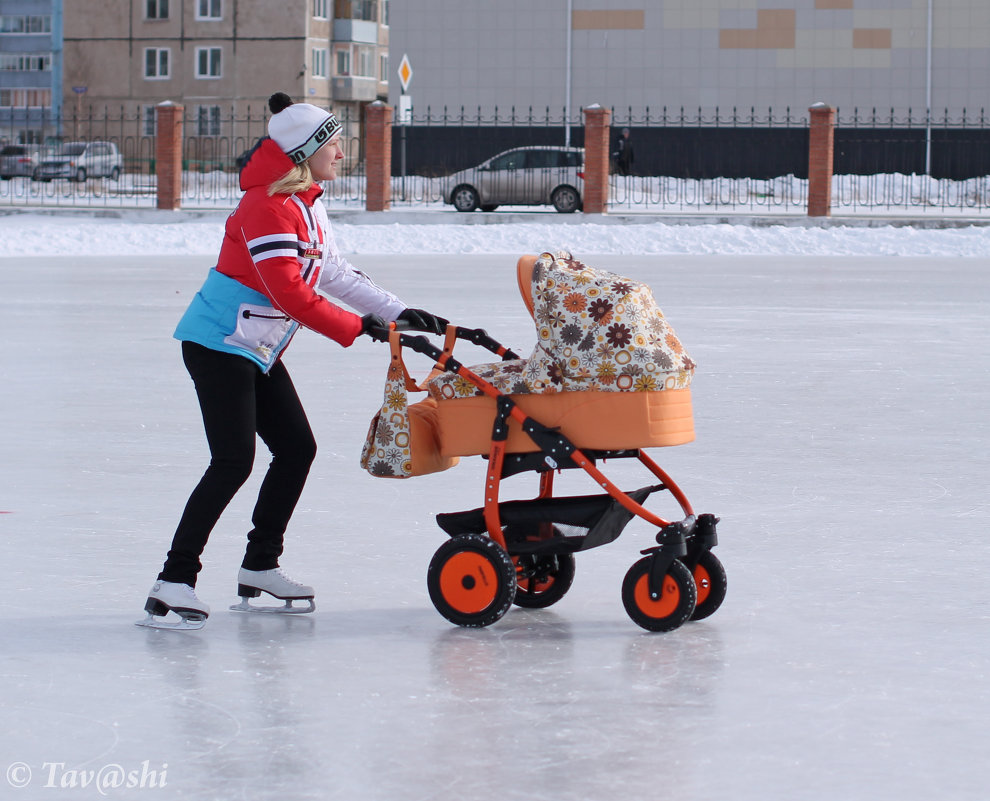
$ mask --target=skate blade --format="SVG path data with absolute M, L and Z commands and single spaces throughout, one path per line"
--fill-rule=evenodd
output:
M 307 601 L 308 607 L 294 607 L 292 599 L 285 600 L 284 605 L 280 607 L 274 606 L 257 606 L 250 604 L 247 598 L 242 597 L 241 602 L 229 607 L 231 611 L 253 613 L 280 614 L 307 614 L 315 611 L 315 603 L 313 599 L 294 599 L 300 601 Z
M 192 631 L 202 629 L 205 625 L 207 617 L 203 616 L 196 616 L 182 617 L 177 621 L 166 620 L 163 618 L 157 618 L 149 613 L 146 618 L 135 622 L 136 626 L 162 630 L 181 631 Z

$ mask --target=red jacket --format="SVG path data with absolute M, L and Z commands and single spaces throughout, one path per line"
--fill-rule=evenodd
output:
M 218 262 L 187 309 L 174 334 L 177 339 L 196 342 L 208 348 L 246 356 L 267 373 L 290 342 L 300 323 L 348 347 L 361 331 L 361 317 L 328 301 L 318 290 L 344 302 L 361 313 L 374 313 L 393 321 L 406 307 L 398 298 L 378 286 L 339 254 L 323 204 L 316 201 L 323 191 L 316 185 L 301 194 L 268 196 L 267 187 L 290 170 L 293 164 L 272 140 L 265 139 L 241 172 L 241 187 L 246 191 L 236 210 L 228 218 Z
M 323 207 L 315 202 L 324 193 L 317 183 L 305 192 L 294 195 L 279 194 L 271 197 L 267 195 L 268 186 L 288 172 L 294 165 L 273 140 L 265 138 L 241 172 L 240 184 L 245 193 L 237 208 L 226 222 L 224 238 L 217 265 L 217 271 L 268 297 L 274 306 L 299 323 L 348 347 L 360 333 L 361 321 L 359 316 L 332 303 L 315 291 L 316 287 L 331 280 L 335 276 L 323 274 L 334 269 L 354 269 L 339 256 Z M 397 306 L 385 318 L 392 319 L 406 307 L 376 286 L 385 296 L 386 306 Z M 364 311 L 382 312 L 373 297 L 366 297 Z M 362 301 L 359 296 L 347 300 Z

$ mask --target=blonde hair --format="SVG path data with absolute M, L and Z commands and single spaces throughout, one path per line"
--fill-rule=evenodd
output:
M 269 197 L 278 194 L 292 194 L 306 191 L 313 185 L 314 181 L 311 169 L 307 160 L 302 163 L 296 165 L 284 175 L 269 185 L 267 192 Z

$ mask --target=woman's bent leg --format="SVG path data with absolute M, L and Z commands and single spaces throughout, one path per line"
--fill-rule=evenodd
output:
M 248 543 L 242 567 L 253 571 L 269 570 L 276 567 L 283 548 L 283 535 L 303 489 L 316 452 L 316 444 L 306 416 L 287 370 L 279 361 L 269 373 L 257 381 L 257 431 L 271 452 L 273 457 L 261 487 L 252 518 L 253 529 L 248 536 Z
M 183 359 L 196 387 L 211 455 L 210 465 L 189 498 L 175 533 L 160 579 L 195 586 L 197 574 L 201 568 L 200 558 L 208 539 L 220 516 L 238 490 L 249 477 L 254 462 L 256 427 L 256 384 L 265 377 L 254 364 L 240 356 L 213 351 L 193 343 L 182 342 Z

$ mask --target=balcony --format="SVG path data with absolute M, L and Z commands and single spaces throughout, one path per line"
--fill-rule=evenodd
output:
M 369 102 L 378 99 L 378 82 L 376 78 L 370 77 L 334 77 L 332 81 L 333 101 L 350 101 Z
M 333 23 L 333 38 L 335 42 L 351 42 L 373 44 L 378 44 L 378 26 L 377 22 L 355 19 L 335 19 Z

